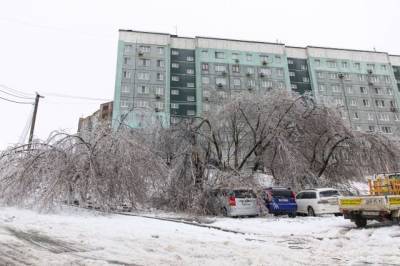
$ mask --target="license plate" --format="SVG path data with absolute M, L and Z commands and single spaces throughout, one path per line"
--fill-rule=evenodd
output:
M 288 202 L 288 199 L 279 199 L 279 202 Z
M 362 201 L 362 199 L 360 198 L 355 198 L 353 199 L 340 199 L 340 204 L 343 206 L 356 206 L 361 205 Z

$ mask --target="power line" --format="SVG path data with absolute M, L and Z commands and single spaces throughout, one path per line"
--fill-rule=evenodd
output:
M 35 99 L 31 97 L 26 97 L 15 95 L 17 94 L 10 93 L 4 90 L 0 89 L 0 91 L 11 96 L 23 99 L 33 99 L 31 100 Z
M 18 94 L 24 97 L 29 97 L 34 98 L 34 95 L 32 94 L 27 93 L 11 88 L 2 84 L 0 84 L 0 88 L 1 86 L 2 88 L 12 92 L 15 94 Z
M 0 99 L 4 99 L 3 100 L 19 104 L 33 104 L 33 102 L 22 102 L 11 100 L 6 98 L 0 97 Z
M 111 101 L 110 99 L 98 98 L 97 98 L 82 96 L 69 95 L 63 94 L 51 93 L 41 92 L 43 95 L 50 96 L 65 98 L 79 99 L 84 100 L 101 101 Z

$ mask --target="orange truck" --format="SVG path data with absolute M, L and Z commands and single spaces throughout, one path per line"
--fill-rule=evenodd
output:
M 369 195 L 362 196 L 340 197 L 339 200 L 339 208 L 345 219 L 349 219 L 355 223 L 357 227 L 365 227 L 368 220 L 386 221 L 388 220 L 399 223 L 400 219 L 400 173 L 394 173 L 390 174 L 379 174 L 368 180 L 369 188 Z

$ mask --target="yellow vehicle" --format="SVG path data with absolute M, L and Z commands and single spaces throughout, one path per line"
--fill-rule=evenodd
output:
M 400 173 L 394 173 L 390 174 L 379 174 L 368 180 L 369 188 L 369 195 L 362 196 L 342 197 L 339 198 L 339 208 L 345 219 L 350 219 L 359 227 L 365 227 L 368 220 L 376 220 L 381 221 L 390 220 L 396 222 L 400 222 Z

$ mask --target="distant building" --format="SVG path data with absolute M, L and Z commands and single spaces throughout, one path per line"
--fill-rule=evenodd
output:
M 98 110 L 91 115 L 84 118 L 79 118 L 78 129 L 78 133 L 80 136 L 87 137 L 91 135 L 99 126 L 107 126 L 111 127 L 111 123 L 113 110 L 113 101 L 101 104 L 99 110 Z
M 166 126 L 176 123 L 183 118 L 198 116 L 206 116 L 208 111 L 237 93 L 245 90 L 262 95 L 272 88 L 298 92 L 302 94 L 308 92 L 314 97 L 317 103 L 337 107 L 342 117 L 354 130 L 379 132 L 390 134 L 400 130 L 400 57 L 383 52 L 317 47 L 313 46 L 301 47 L 291 47 L 284 44 L 205 37 L 188 38 L 170 34 L 124 30 L 119 31 L 119 40 L 114 102 L 113 128 L 122 123 L 127 124 L 131 127 L 143 127 L 148 119 L 158 119 Z

